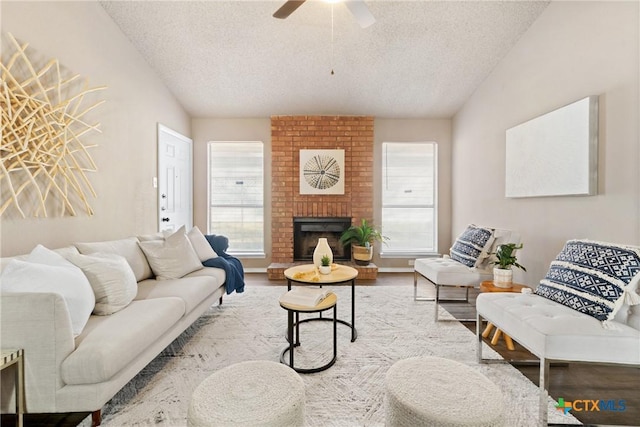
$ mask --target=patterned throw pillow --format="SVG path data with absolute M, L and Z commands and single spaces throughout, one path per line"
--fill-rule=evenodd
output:
M 490 247 L 493 235 L 493 230 L 476 226 L 471 223 L 467 228 L 456 240 L 453 246 L 450 250 L 450 258 L 463 264 L 469 267 L 474 267 L 481 262 L 486 254 L 487 249 Z
M 640 248 L 614 244 L 584 240 L 569 240 L 553 262 L 546 276 L 540 283 L 535 293 L 545 298 L 552 300 L 602 321 L 611 320 L 622 305 L 624 292 L 635 292 L 640 278 Z

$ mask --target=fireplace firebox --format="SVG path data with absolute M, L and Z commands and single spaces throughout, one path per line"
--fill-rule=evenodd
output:
M 339 241 L 341 234 L 351 226 L 351 217 L 293 217 L 294 233 L 293 241 L 294 243 L 294 261 L 307 261 L 313 259 L 313 253 L 319 238 L 326 237 L 332 251 L 334 261 L 349 261 L 351 258 L 351 248 L 348 244 L 345 248 Z

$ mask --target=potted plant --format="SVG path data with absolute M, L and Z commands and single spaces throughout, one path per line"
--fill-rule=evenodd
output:
M 496 260 L 491 262 L 494 266 L 493 272 L 494 278 L 493 282 L 496 287 L 507 288 L 511 288 L 513 273 L 512 267 L 516 267 L 526 271 L 525 267 L 518 263 L 515 255 L 515 251 L 522 248 L 524 244 L 517 245 L 514 243 L 508 243 L 506 244 L 499 245 L 495 253 L 491 253 L 490 255 L 495 255 Z
M 322 256 L 321 261 L 321 265 L 319 268 L 320 273 L 326 275 L 331 273 L 331 260 L 328 255 L 326 255 L 326 254 Z
M 360 225 L 353 225 L 343 232 L 340 238 L 340 243 L 344 246 L 351 244 L 352 256 L 356 264 L 365 266 L 369 264 L 373 256 L 373 243 L 376 241 L 383 242 L 389 238 L 382 235 L 380 231 L 373 225 L 368 223 L 366 219 L 362 219 Z

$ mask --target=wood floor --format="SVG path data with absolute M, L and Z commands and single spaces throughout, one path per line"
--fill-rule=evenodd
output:
M 562 397 L 566 401 L 588 400 L 625 401 L 625 411 L 595 411 L 571 412 L 585 425 L 593 426 L 600 425 L 640 426 L 640 368 L 579 364 L 566 364 L 551 367 L 550 384 L 550 394 L 556 399 Z M 57 426 L 61 427 L 76 426 L 90 414 L 28 414 L 25 418 L 25 426 Z M 397 286 L 413 284 L 413 273 L 379 273 L 376 281 L 357 281 L 358 286 Z M 525 349 L 515 342 L 515 351 L 509 351 L 501 339 L 494 349 L 507 359 L 528 360 L 535 358 Z M 247 287 L 256 286 L 285 286 L 285 281 L 268 281 L 266 274 L 247 274 L 246 281 Z M 475 317 L 473 306 L 455 303 L 444 305 L 448 312 L 459 318 Z M 537 385 L 539 370 L 537 366 L 521 366 L 513 365 Z M 419 282 L 420 295 L 433 296 L 433 288 L 422 278 Z M 15 425 L 14 417 L 3 415 L 1 426 Z M 444 292 L 443 297 L 460 296 L 460 290 Z M 475 333 L 475 322 L 462 322 L 465 326 Z M 472 292 L 470 296 L 472 301 L 477 294 Z M 433 304 L 433 302 L 417 302 L 421 304 Z
M 562 398 L 566 401 L 588 400 L 625 401 L 625 411 L 571 411 L 571 413 L 585 425 L 613 425 L 640 426 L 640 368 L 571 363 L 551 366 L 549 394 L 555 399 Z M 502 338 L 493 348 L 506 359 L 523 360 L 538 359 L 515 341 L 515 351 L 508 350 Z M 465 304 L 454 303 L 442 305 L 456 318 L 475 318 L 475 309 Z M 539 367 L 535 365 L 519 365 L 515 361 L 514 366 L 535 384 L 539 385 Z M 413 273 L 408 274 L 386 274 L 384 278 L 384 284 L 413 284 Z M 433 286 L 423 279 L 418 279 L 420 295 L 434 296 Z M 444 292 L 444 297 L 462 295 L 465 291 L 459 290 Z M 475 334 L 476 322 L 461 322 Z M 477 292 L 472 292 L 470 296 L 471 302 L 477 297 Z M 483 340 L 489 343 L 493 334 Z M 429 305 L 434 302 L 424 302 Z

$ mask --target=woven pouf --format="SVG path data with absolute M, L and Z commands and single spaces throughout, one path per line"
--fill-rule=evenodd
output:
M 446 359 L 434 357 L 413 357 L 396 362 L 389 370 L 385 379 L 385 417 L 387 426 L 436 426 L 440 427 L 477 426 L 501 426 L 503 418 L 503 397 L 499 388 L 482 374 L 461 363 Z
M 283 364 L 269 361 L 248 361 L 235 364 L 222 369 L 209 376 L 194 390 L 188 411 L 188 425 L 193 427 L 208 426 L 300 426 L 304 424 L 304 406 L 305 398 L 303 381 L 297 373 Z

